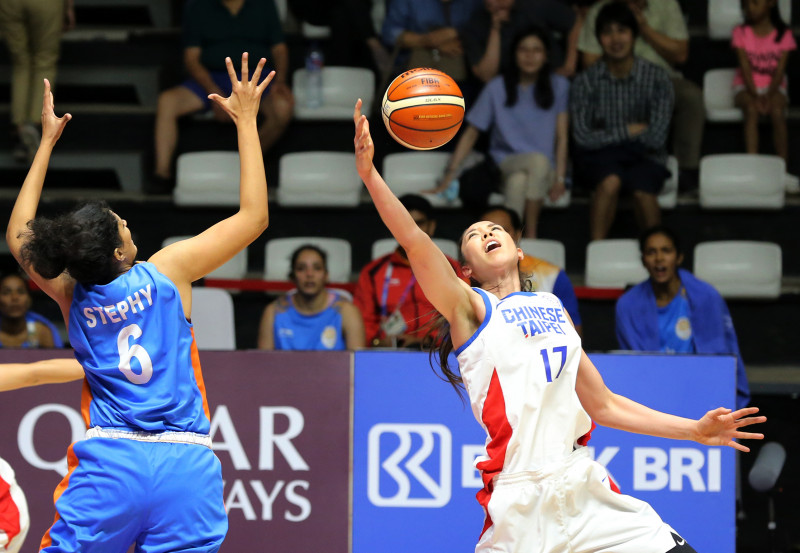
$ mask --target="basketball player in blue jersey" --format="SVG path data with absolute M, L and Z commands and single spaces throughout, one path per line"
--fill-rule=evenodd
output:
M 658 412 L 611 392 L 581 346 L 581 341 L 560 301 L 553 294 L 523 292 L 518 266 L 523 254 L 509 233 L 495 223 L 483 220 L 470 226 L 461 238 L 462 272 L 476 285 L 472 288 L 455 275 L 445 257 L 427 235 L 420 230 L 373 165 L 374 147 L 359 99 L 354 110 L 356 166 L 384 223 L 405 251 L 423 291 L 450 326 L 438 352 L 442 370 L 452 384 L 466 388 L 474 414 L 487 433 L 486 454 L 477 464 L 485 486 L 477 495 L 486 512 L 486 522 L 475 553 L 565 553 L 570 551 L 629 553 L 691 553 L 695 550 L 662 520 L 647 503 L 611 490 L 606 468 L 592 460 L 578 440 L 590 430 L 592 420 L 608 427 L 667 438 L 693 440 L 706 445 L 727 445 L 743 451 L 750 450 L 734 440 L 746 438 L 763 439 L 761 434 L 743 432 L 740 428 L 767 420 L 752 407 L 734 411 L 720 406 L 696 421 Z M 454 347 L 460 372 L 448 368 L 448 354 Z
M 258 83 L 265 60 L 261 60 L 250 79 L 246 52 L 242 57 L 240 82 L 229 58 L 226 64 L 233 88 L 230 97 L 209 96 L 230 115 L 237 127 L 241 168 L 239 211 L 197 236 L 172 245 L 154 254 L 147 262 L 135 262 L 137 251 L 126 222 L 102 203 L 91 203 L 53 219 L 35 217 L 50 155 L 71 115 L 56 117 L 49 83 L 45 81 L 42 141 L 11 214 L 6 236 L 11 252 L 38 286 L 59 303 L 76 357 L 85 372 L 83 414 L 89 428 L 86 439 L 72 444 L 68 450 L 69 472 L 55 491 L 56 520 L 40 542 L 43 552 L 124 553 L 135 542 L 137 553 L 216 552 L 227 532 L 227 519 L 223 503 L 221 465 L 211 449 L 210 418 L 191 320 L 191 284 L 228 261 L 261 234 L 268 224 L 266 179 L 256 123 L 260 97 L 275 73 Z M 77 367 L 66 366 L 66 379 Z

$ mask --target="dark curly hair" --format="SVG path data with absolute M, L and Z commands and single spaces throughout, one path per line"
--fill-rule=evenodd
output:
M 105 284 L 117 277 L 118 271 L 113 254 L 114 250 L 122 245 L 117 221 L 106 202 L 93 201 L 84 204 L 67 213 L 54 218 L 38 217 L 28 223 L 29 232 L 22 249 L 22 259 L 44 278 L 54 279 L 65 271 L 73 278 L 82 284 Z

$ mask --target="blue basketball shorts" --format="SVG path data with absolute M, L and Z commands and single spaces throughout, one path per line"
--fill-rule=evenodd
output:
M 56 520 L 42 540 L 41 551 L 47 553 L 126 553 L 133 543 L 136 553 L 168 553 L 190 551 L 194 553 L 210 553 L 218 551 L 227 532 L 228 524 L 223 501 L 223 486 L 220 463 L 211 449 L 199 444 L 141 442 L 130 439 L 90 438 L 71 445 L 68 452 L 69 472 L 55 491 Z

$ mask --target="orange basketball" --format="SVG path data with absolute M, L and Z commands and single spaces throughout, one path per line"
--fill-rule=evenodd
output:
M 387 89 L 382 102 L 382 117 L 389 133 L 397 142 L 408 148 L 418 150 L 428 150 L 437 148 L 445 144 L 455 136 L 463 121 L 465 109 L 464 99 L 459 87 L 451 77 L 439 70 L 428 68 L 417 68 L 405 72 L 394 79 Z

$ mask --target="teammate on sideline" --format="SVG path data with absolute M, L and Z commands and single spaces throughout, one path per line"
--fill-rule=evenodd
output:
M 229 98 L 210 95 L 231 117 L 237 126 L 240 164 L 240 211 L 197 236 L 168 246 L 144 262 L 136 263 L 137 248 L 125 221 L 102 203 L 91 203 L 54 219 L 35 217 L 51 151 L 71 116 L 56 117 L 49 82 L 45 81 L 42 141 L 11 214 L 6 236 L 12 253 L 35 282 L 60 305 L 77 360 L 86 372 L 84 411 L 89 428 L 86 439 L 72 444 L 68 450 L 69 473 L 55 491 L 56 520 L 42 539 L 41 550 L 47 553 L 80 551 L 84 553 L 125 553 L 133 542 L 140 551 L 217 552 L 227 532 L 227 518 L 223 503 L 221 465 L 211 449 L 209 412 L 191 321 L 191 284 L 228 261 L 261 234 L 268 224 L 266 179 L 256 123 L 260 97 L 274 76 L 274 72 L 257 85 L 265 60 L 261 59 L 250 80 L 247 53 L 242 56 L 240 82 L 228 57 L 226 64 L 233 88 Z
M 764 438 L 761 434 L 742 432 L 739 428 L 767 420 L 764 416 L 748 417 L 759 410 L 716 408 L 695 421 L 655 411 L 610 391 L 581 346 L 581 341 L 560 301 L 552 294 L 523 292 L 517 267 L 524 254 L 501 226 L 484 220 L 471 225 L 462 236 L 463 273 L 477 286 L 471 288 L 457 277 L 443 255 L 425 233 L 421 232 L 373 165 L 374 146 L 359 99 L 354 109 L 356 166 L 384 223 L 407 253 L 412 268 L 427 297 L 449 323 L 448 334 L 440 346 L 439 359 L 444 375 L 455 386 L 464 385 L 477 419 L 487 432 L 487 456 L 477 463 L 485 486 L 477 495 L 486 513 L 486 523 L 475 552 L 522 552 L 613 551 L 617 553 L 687 553 L 695 551 L 643 501 L 611 491 L 605 468 L 588 457 L 587 449 L 576 442 L 591 429 L 591 420 L 613 428 L 661 437 L 692 440 L 708 445 L 727 445 L 743 451 L 750 450 L 733 439 Z M 454 347 L 461 374 L 448 368 L 447 355 Z

